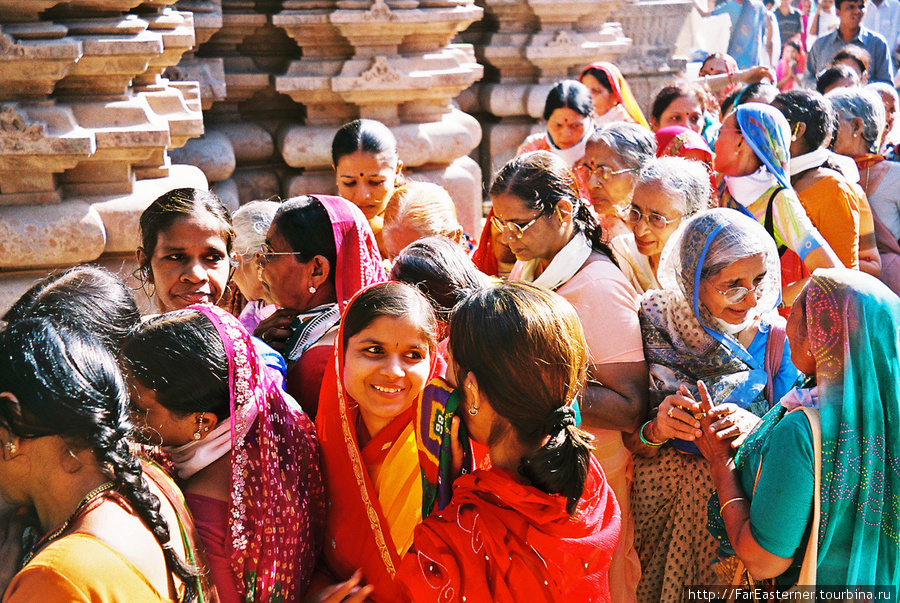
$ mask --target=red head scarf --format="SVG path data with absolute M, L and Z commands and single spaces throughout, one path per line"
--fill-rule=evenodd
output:
M 315 428 L 312 422 L 294 403 L 287 400 L 281 390 L 270 378 L 250 337 L 236 318 L 214 305 L 192 306 L 211 320 L 222 340 L 228 358 L 231 419 L 231 488 L 229 504 L 229 525 L 225 546 L 240 593 L 250 602 L 285 601 L 303 601 L 313 572 L 322 542 L 325 503 Z

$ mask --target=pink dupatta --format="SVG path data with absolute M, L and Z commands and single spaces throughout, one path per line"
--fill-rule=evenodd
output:
M 313 423 L 279 388 L 269 377 L 252 341 L 237 319 L 216 306 L 193 306 L 211 320 L 222 340 L 228 357 L 232 444 L 229 522 L 225 545 L 239 591 L 247 602 L 303 601 L 323 540 L 325 509 L 324 489 L 320 471 L 318 445 Z

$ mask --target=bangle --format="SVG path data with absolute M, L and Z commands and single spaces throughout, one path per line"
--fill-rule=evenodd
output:
M 646 446 L 653 447 L 659 447 L 665 444 L 668 440 L 663 441 L 658 443 L 649 441 L 644 437 L 644 428 L 651 423 L 652 420 L 644 423 L 639 430 L 639 435 L 640 439 Z
M 733 74 L 732 73 L 728 73 L 728 80 L 729 84 L 734 84 L 733 78 Z
M 720 515 L 721 517 L 723 513 L 725 508 L 730 504 L 737 501 L 746 501 L 748 500 L 744 497 L 737 497 L 729 500 L 720 506 Z

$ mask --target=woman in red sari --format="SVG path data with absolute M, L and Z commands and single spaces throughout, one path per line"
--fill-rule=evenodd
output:
M 473 440 L 488 447 L 492 469 L 475 471 L 456 480 L 450 505 L 425 520 L 415 531 L 414 550 L 405 557 L 397 578 L 410 601 L 492 601 L 497 602 L 610 601 L 609 568 L 621 527 L 619 507 L 599 465 L 590 452 L 592 437 L 578 428 L 575 403 L 588 375 L 587 346 L 579 319 L 572 306 L 559 295 L 530 284 L 506 283 L 479 290 L 464 300 L 451 321 L 450 347 L 459 388 L 464 392 L 463 418 Z
M 356 569 L 361 569 L 371 600 L 381 603 L 400 601 L 393 579 L 401 560 L 411 545 L 414 527 L 421 521 L 423 510 L 423 489 L 417 414 L 420 396 L 437 368 L 435 316 L 427 300 L 417 289 L 391 281 L 362 290 L 347 306 L 336 341 L 334 355 L 323 380 L 317 422 L 328 505 L 324 560 L 313 590 L 321 589 L 329 578 L 352 583 Z

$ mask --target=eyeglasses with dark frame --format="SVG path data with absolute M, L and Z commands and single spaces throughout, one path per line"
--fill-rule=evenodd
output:
M 500 233 L 509 232 L 515 235 L 517 239 L 522 239 L 526 230 L 530 227 L 540 218 L 547 214 L 540 214 L 524 225 L 520 225 L 510 221 L 505 221 L 501 220 L 495 216 L 491 216 L 491 223 Z

